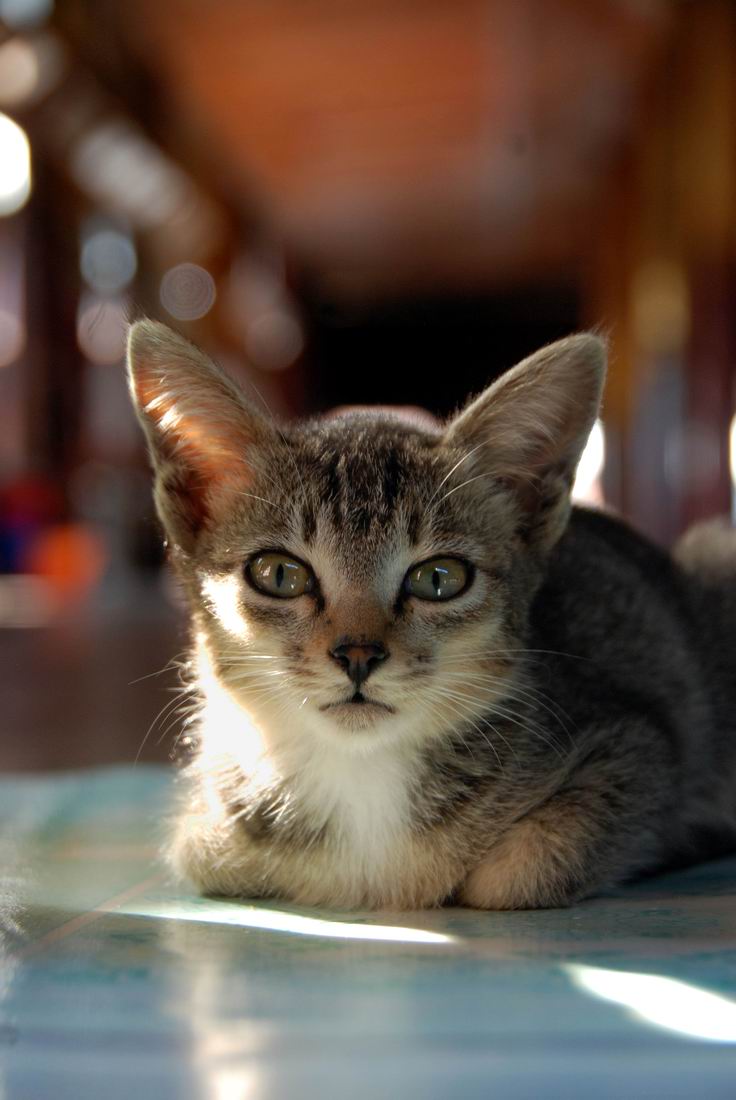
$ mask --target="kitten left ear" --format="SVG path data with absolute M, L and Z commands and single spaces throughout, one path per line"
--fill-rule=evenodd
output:
M 130 326 L 128 345 L 128 371 L 132 397 L 148 442 L 155 475 L 155 499 L 160 518 L 170 539 L 185 549 L 190 549 L 197 534 L 217 513 L 231 489 L 247 486 L 251 479 L 258 446 L 272 431 L 263 419 L 249 408 L 238 386 L 200 350 L 163 324 L 144 319 Z
M 605 377 L 606 349 L 602 340 L 591 334 L 579 334 L 549 345 L 505 373 L 451 422 L 443 438 L 448 445 L 472 453 L 461 467 L 466 479 L 480 470 L 512 486 L 527 522 L 530 536 L 543 547 L 550 548 L 563 532 L 569 513 L 569 496 L 580 457 L 599 410 Z

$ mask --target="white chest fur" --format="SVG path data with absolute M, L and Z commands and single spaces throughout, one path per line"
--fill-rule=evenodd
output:
M 415 861 L 413 834 L 410 828 L 412 772 L 411 762 L 391 748 L 365 755 L 340 751 L 316 753 L 300 770 L 293 786 L 298 813 L 315 827 L 325 829 L 324 841 L 316 851 L 304 853 L 295 866 L 285 867 L 288 881 L 280 881 L 276 884 L 288 895 L 298 879 L 299 885 L 292 897 L 309 902 L 350 908 L 373 904 L 390 907 L 398 902 L 411 876 L 410 867 Z
M 355 872 L 363 877 L 382 872 L 395 859 L 410 817 L 411 763 L 394 748 L 382 748 L 367 755 L 341 751 L 323 751 L 312 756 L 296 780 L 296 796 L 302 810 L 311 819 L 327 826 L 340 857 L 350 862 Z
M 179 819 L 171 854 L 172 864 L 205 892 L 245 897 L 273 896 L 308 905 L 324 905 L 337 908 L 413 908 L 439 904 L 454 887 L 462 868 L 455 848 L 444 851 L 433 840 L 418 835 L 411 823 L 419 763 L 416 753 L 390 745 L 376 746 L 369 752 L 292 739 L 290 753 L 269 755 L 263 785 L 254 779 L 232 751 L 221 756 L 214 752 L 205 726 L 203 752 L 191 776 L 198 788 Z M 278 828 L 269 836 L 252 835 L 239 825 L 239 815 L 232 809 L 267 796 L 269 788 L 276 793 L 286 828 L 281 842 Z M 225 778 L 230 801 L 221 798 Z M 308 840 L 316 834 L 320 837 L 316 844 Z
M 268 735 L 219 687 L 207 693 L 200 717 L 201 748 L 198 771 L 201 783 L 207 787 L 212 776 L 224 775 L 236 780 L 228 789 L 244 803 L 275 790 L 284 800 L 284 811 L 291 824 L 302 825 L 305 835 L 322 834 L 322 843 L 299 850 L 290 838 L 282 848 L 276 832 L 273 845 L 247 845 L 243 830 L 212 827 L 212 845 L 191 844 L 179 862 L 190 876 L 211 891 L 247 895 L 264 884 L 268 892 L 306 903 L 353 907 L 377 898 L 387 905 L 400 903 L 401 887 L 418 855 L 416 836 L 411 828 L 413 796 L 421 762 L 417 745 L 399 738 L 341 743 L 337 736 L 296 721 L 272 723 Z M 238 790 L 238 775 L 245 780 Z

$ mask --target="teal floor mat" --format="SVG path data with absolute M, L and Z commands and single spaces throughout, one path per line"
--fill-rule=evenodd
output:
M 729 1097 L 736 1095 L 736 858 L 660 877 L 566 910 L 502 914 L 456 909 L 411 913 L 342 914 L 287 906 L 201 899 L 171 884 L 156 857 L 173 784 L 170 771 L 149 766 L 0 780 L 2 958 L 0 981 L 0 1096 L 5 1100 L 93 1100 L 192 1098 L 207 1100 L 310 1100 L 317 1097 L 385 1098 L 656 1098 Z

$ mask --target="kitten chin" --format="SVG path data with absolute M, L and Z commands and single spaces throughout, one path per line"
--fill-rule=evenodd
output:
M 387 704 L 375 702 L 363 697 L 361 699 L 323 705 L 319 708 L 321 712 L 330 723 L 347 730 L 356 731 L 370 730 L 383 723 L 395 714 L 395 709 Z
M 570 491 L 577 463 L 599 409 L 606 351 L 597 337 L 583 334 L 552 344 L 510 370 L 446 424 L 363 409 L 333 418 L 276 427 L 204 354 L 159 324 L 134 324 L 128 345 L 131 391 L 152 455 L 155 503 L 192 613 L 197 647 L 195 757 L 187 769 L 170 859 L 201 891 L 345 907 L 417 907 L 455 900 L 490 909 L 565 905 L 665 863 L 709 854 L 713 840 L 736 847 L 736 568 L 732 537 L 701 534 L 682 545 L 681 565 L 610 517 L 571 508 Z

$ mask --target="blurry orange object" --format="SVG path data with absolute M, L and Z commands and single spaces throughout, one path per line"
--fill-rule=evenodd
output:
M 68 523 L 55 525 L 38 534 L 28 551 L 25 571 L 43 577 L 48 583 L 59 602 L 64 604 L 78 602 L 96 586 L 101 577 L 107 562 L 107 554 L 103 539 L 89 526 Z

